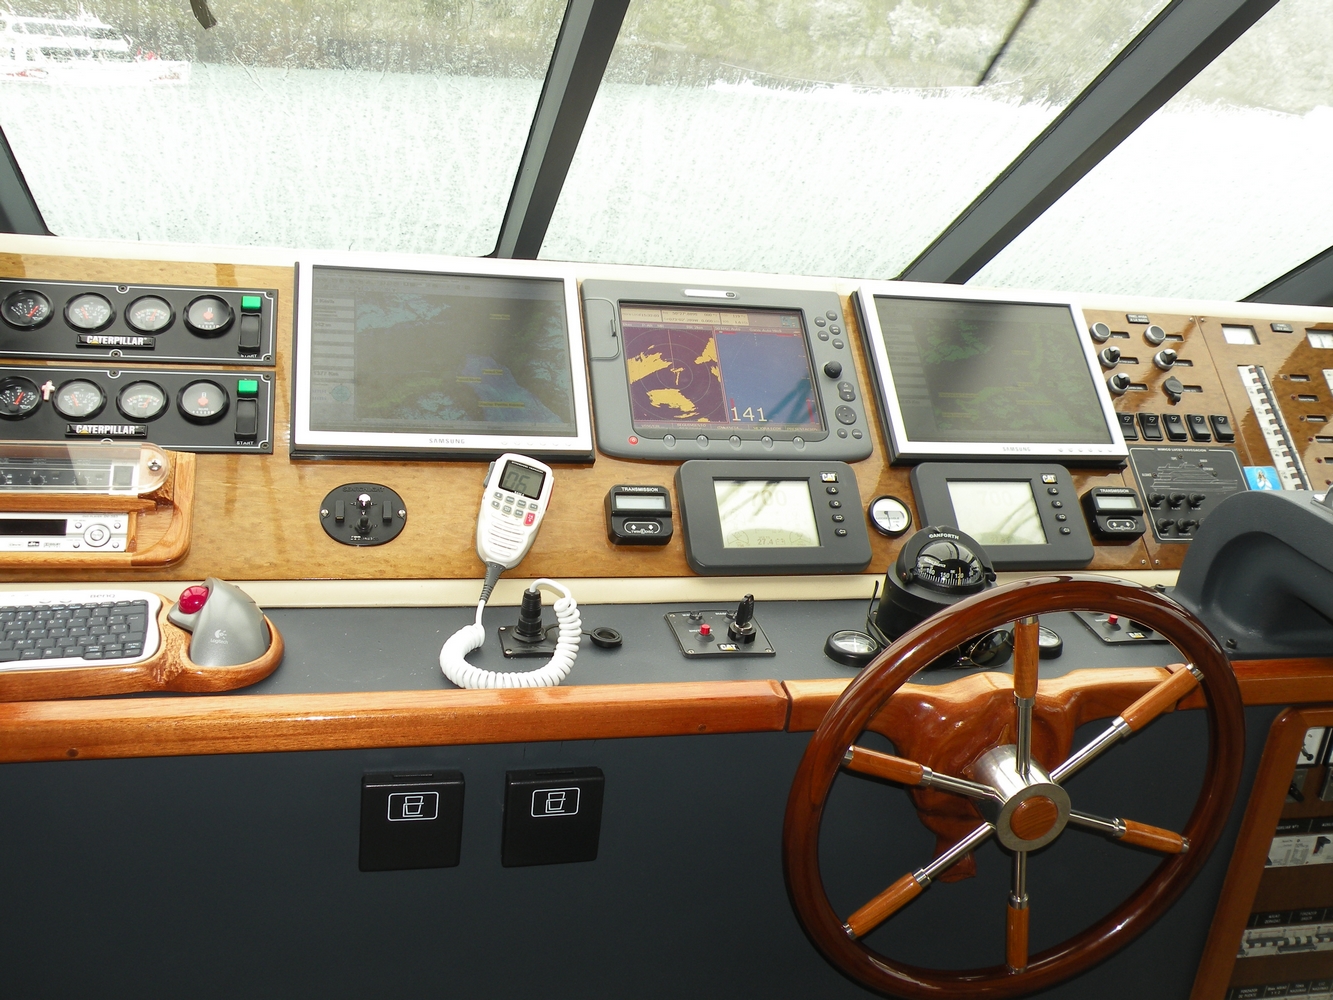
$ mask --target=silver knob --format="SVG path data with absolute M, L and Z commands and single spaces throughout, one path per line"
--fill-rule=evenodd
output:
M 1163 349 L 1155 354 L 1153 360 L 1155 365 L 1160 369 L 1165 371 L 1173 367 L 1177 360 L 1177 352 L 1172 349 Z
M 1163 328 L 1157 325 L 1151 325 L 1144 331 L 1144 338 L 1150 344 L 1156 346 L 1164 342 L 1166 338 L 1166 334 Z

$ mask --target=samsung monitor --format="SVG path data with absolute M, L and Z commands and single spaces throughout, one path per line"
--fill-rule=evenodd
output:
M 587 460 L 593 456 L 584 358 L 575 282 L 572 275 L 550 265 L 332 254 L 297 264 L 292 454 L 299 456 L 440 457 L 486 457 L 509 451 L 565 460 Z
M 895 462 L 908 463 L 941 458 L 1050 459 L 1068 463 L 1123 462 L 1128 454 L 1108 391 L 1101 377 L 1081 310 L 1071 298 L 1035 292 L 1019 296 L 907 283 L 865 283 L 856 294 L 857 307 L 875 379 L 886 436 Z

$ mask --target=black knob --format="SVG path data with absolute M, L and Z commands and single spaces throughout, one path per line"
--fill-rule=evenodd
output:
M 363 511 L 358 520 L 357 524 L 357 528 L 360 533 L 364 534 L 368 532 L 370 527 L 369 515 Z
M 1117 373 L 1108 378 L 1107 383 L 1108 388 L 1114 395 L 1122 395 L 1128 390 L 1131 383 L 1130 375 L 1123 373 Z
M 1164 495 L 1160 493 L 1155 492 L 1148 495 L 1148 500 L 1149 506 L 1155 508 L 1159 507 L 1166 499 Z
M 1118 347 L 1112 346 L 1106 346 L 1098 355 L 1100 361 L 1103 366 L 1109 369 L 1115 367 L 1119 362 L 1121 358 L 1121 353 Z
M 1156 353 L 1153 359 L 1154 363 L 1159 369 L 1168 370 L 1176 363 L 1178 355 L 1174 349 L 1165 348 Z
M 830 378 L 836 379 L 842 374 L 843 368 L 840 362 L 834 361 L 829 361 L 823 367 L 824 373 Z
M 1202 506 L 1207 498 L 1205 494 L 1197 493 L 1191 493 L 1188 498 L 1189 506 L 1196 509 Z
M 1175 377 L 1170 377 L 1162 383 L 1163 390 L 1173 404 L 1179 402 L 1184 392 L 1184 388 L 1181 382 Z
M 1183 534 L 1190 532 L 1194 528 L 1198 526 L 1199 522 L 1193 519 L 1178 519 L 1176 525 L 1179 532 Z
M 728 627 L 728 633 L 732 640 L 744 643 L 753 642 L 756 636 L 756 628 L 753 622 L 754 604 L 753 594 L 748 594 L 743 597 L 733 618 Z
M 1185 493 L 1174 492 L 1170 494 L 1168 498 L 1169 506 L 1174 509 L 1178 509 L 1187 498 Z
M 1160 533 L 1165 534 L 1169 533 L 1176 523 L 1174 519 L 1168 518 L 1158 520 L 1157 525 Z

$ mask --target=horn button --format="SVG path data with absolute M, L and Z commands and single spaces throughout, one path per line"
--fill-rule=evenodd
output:
M 1051 780 L 1049 774 L 1034 760 L 1026 777 L 1018 773 L 1016 762 L 1016 747 L 1007 744 L 989 752 L 977 760 L 973 768 L 976 779 L 995 790 L 997 798 L 993 801 L 979 800 L 976 804 L 986 818 L 995 826 L 997 835 L 1003 845 L 1013 850 L 1032 851 L 1049 844 L 1064 828 L 1069 817 L 1070 801 L 1067 791 Z

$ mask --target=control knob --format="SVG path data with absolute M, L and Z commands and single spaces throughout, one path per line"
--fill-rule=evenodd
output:
M 1194 519 L 1178 519 L 1176 522 L 1176 527 L 1181 534 L 1186 534 L 1199 525 L 1198 521 Z
M 1132 381 L 1129 375 L 1122 372 L 1110 376 L 1107 380 L 1107 386 L 1111 393 L 1118 396 L 1124 394 L 1129 388 Z
M 1183 395 L 1184 389 L 1183 385 L 1176 377 L 1170 377 L 1163 381 L 1162 388 L 1171 403 L 1178 403 Z
M 1167 534 L 1176 523 L 1174 519 L 1168 518 L 1158 519 L 1157 524 L 1160 534 Z
M 823 367 L 824 373 L 830 378 L 836 379 L 842 374 L 843 368 L 840 362 L 834 361 L 829 361 Z
M 1163 328 L 1155 324 L 1149 326 L 1144 333 L 1144 338 L 1150 345 L 1157 346 L 1164 342 L 1166 338 L 1166 334 Z
M 1185 493 L 1174 492 L 1169 495 L 1168 500 L 1169 506 L 1173 509 L 1179 509 L 1187 498 Z
M 1113 368 L 1118 364 L 1121 358 L 1121 354 L 1120 349 L 1110 344 L 1099 352 L 1098 357 L 1101 364 L 1106 368 Z
M 1108 325 L 1103 322 L 1096 322 L 1088 329 L 1093 340 L 1099 343 L 1103 343 L 1111 337 L 1111 331 Z
M 1153 508 L 1160 507 L 1166 498 L 1163 494 L 1156 492 L 1149 494 L 1148 499 L 1149 506 Z
M 1177 360 L 1178 355 L 1174 349 L 1165 348 L 1155 354 L 1153 360 L 1155 365 L 1162 370 L 1168 370 L 1174 366 Z
M 1200 508 L 1207 498 L 1205 494 L 1199 493 L 1191 493 L 1188 498 L 1189 506 L 1194 509 Z
M 357 526 L 359 531 L 366 534 L 370 529 L 369 511 L 372 503 L 371 497 L 367 493 L 358 494 L 356 501 L 357 506 L 360 511 L 360 515 Z

